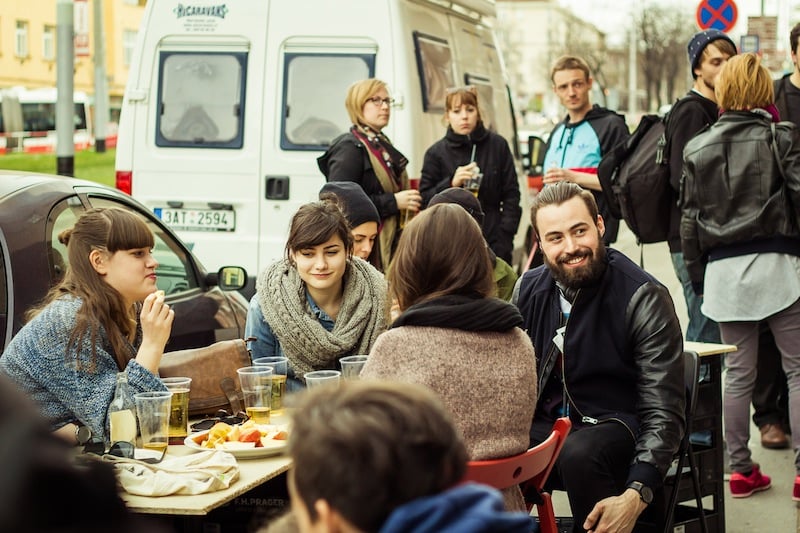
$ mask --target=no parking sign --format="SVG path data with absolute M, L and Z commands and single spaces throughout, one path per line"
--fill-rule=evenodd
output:
M 716 29 L 725 32 L 729 32 L 734 26 L 737 20 L 738 14 L 737 6 L 733 0 L 702 0 L 698 6 L 696 14 L 696 18 L 697 24 L 700 29 Z

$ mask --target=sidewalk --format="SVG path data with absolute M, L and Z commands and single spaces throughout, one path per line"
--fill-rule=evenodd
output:
M 772 488 L 744 499 L 732 499 L 726 485 L 725 505 L 726 533 L 751 533 L 756 532 L 783 533 L 800 532 L 800 516 L 797 505 L 791 498 L 795 472 L 792 450 L 772 450 L 761 448 L 759 430 L 752 424 L 751 429 L 751 448 L 754 460 L 760 464 L 763 472 L 772 478 Z M 644 268 L 668 287 L 676 306 L 676 311 L 684 329 L 688 321 L 682 289 L 674 273 L 666 242 L 644 246 Z M 624 253 L 638 264 L 640 259 L 640 249 L 636 244 L 632 234 L 623 223 L 620 228 L 619 240 L 613 247 Z M 570 511 L 565 492 L 555 492 L 553 498 L 556 516 L 570 516 Z

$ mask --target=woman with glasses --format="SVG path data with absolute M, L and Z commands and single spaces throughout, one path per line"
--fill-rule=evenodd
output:
M 114 208 L 88 210 L 79 218 L 74 227 L 61 232 L 59 239 L 67 248 L 69 263 L 64 279 L 48 293 L 43 304 L 27 312 L 29 321 L 13 338 L 0 359 L 0 373 L 8 376 L 36 403 L 53 430 L 70 442 L 85 444 L 89 440 L 107 442 L 109 433 L 108 412 L 115 392 L 118 371 L 127 373 L 131 405 L 134 393 L 167 390 L 157 375 L 165 346 L 170 336 L 174 313 L 164 301 L 164 291 L 157 291 L 156 270 L 158 263 L 153 256 L 154 236 L 141 217 L 125 210 Z
M 493 252 L 507 263 L 512 261 L 513 240 L 521 217 L 520 192 L 513 157 L 508 144 L 504 138 L 486 128 L 481 117 L 477 91 L 473 86 L 449 90 L 446 96 L 444 121 L 447 125 L 445 137 L 431 146 L 425 153 L 420 182 L 420 189 L 425 207 L 434 195 L 450 187 L 470 187 L 475 183 L 474 191 L 485 215 L 482 231 Z M 482 174 L 482 178 L 476 184 L 473 180 Z
M 377 79 L 367 79 L 355 83 L 349 89 L 344 103 L 353 125 L 348 132 L 334 139 L 326 153 L 318 159 L 319 168 L 329 181 L 351 181 L 359 184 L 372 201 L 380 214 L 381 220 L 378 238 L 379 259 L 383 270 L 388 268 L 402 227 L 401 212 L 405 216 L 406 212 L 415 213 L 421 208 L 421 197 L 418 191 L 410 188 L 406 168 L 408 161 L 405 156 L 396 149 L 382 131 L 388 125 L 393 101 L 389 96 L 386 83 Z

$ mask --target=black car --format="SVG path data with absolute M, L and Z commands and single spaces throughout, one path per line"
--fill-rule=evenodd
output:
M 3 351 L 12 337 L 23 326 L 25 311 L 43 299 L 49 289 L 62 278 L 67 262 L 66 247 L 58 241 L 59 232 L 72 226 L 84 211 L 93 207 L 120 207 L 137 213 L 143 217 L 155 235 L 154 257 L 158 260 L 157 286 L 166 292 L 166 301 L 176 312 L 167 351 L 206 346 L 216 341 L 243 337 L 248 305 L 246 299 L 236 290 L 243 287 L 248 275 L 241 267 L 223 267 L 219 272 L 207 273 L 185 244 L 166 226 L 137 201 L 120 191 L 91 182 L 67 177 L 9 171 L 0 171 L 0 347 Z

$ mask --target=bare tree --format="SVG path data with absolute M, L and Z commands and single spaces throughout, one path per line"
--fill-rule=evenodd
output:
M 692 34 L 691 14 L 685 10 L 673 7 L 664 7 L 660 4 L 649 3 L 641 5 L 641 10 L 636 17 L 637 32 L 640 37 L 638 41 L 639 69 L 642 74 L 646 97 L 647 109 L 654 110 L 666 102 L 671 102 L 684 91 L 677 87 L 679 80 L 686 80 L 685 75 L 681 75 L 687 63 L 685 46 Z

